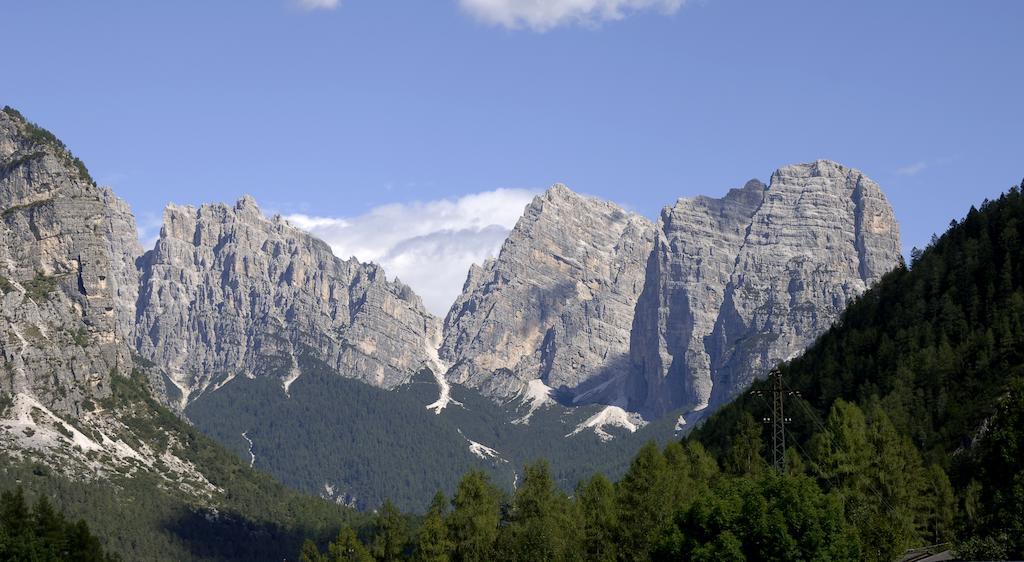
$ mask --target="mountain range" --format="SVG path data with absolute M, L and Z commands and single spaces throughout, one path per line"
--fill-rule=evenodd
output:
M 140 435 L 116 401 L 118 385 L 131 374 L 153 397 L 235 452 L 243 463 L 265 470 L 296 489 L 367 509 L 390 496 L 405 506 L 424 506 L 435 488 L 449 489 L 468 466 L 485 466 L 513 488 L 523 461 L 550 455 L 558 480 L 568 486 L 595 469 L 621 473 L 638 440 L 672 438 L 725 404 L 776 364 L 797 356 L 837 319 L 846 305 L 901 262 L 898 226 L 879 186 L 856 170 L 825 160 L 781 167 L 766 184 L 753 180 L 719 198 L 678 199 L 653 222 L 610 202 L 580 195 L 559 184 L 533 199 L 495 258 L 470 270 L 462 293 L 443 320 L 428 313 L 414 291 L 373 264 L 335 257 L 328 245 L 276 216 L 267 218 L 249 196 L 232 205 L 167 206 L 156 247 L 142 251 L 129 207 L 108 189 L 95 186 L 85 166 L 55 137 L 7 107 L 0 115 L 0 206 L 2 213 L 0 284 L 4 302 L 0 340 L 4 359 L 0 390 L 7 397 L 0 429 L 5 448 L 19 457 L 43 458 L 66 475 L 104 478 L 137 471 L 158 475 L 166 486 L 209 498 L 223 492 L 172 438 Z

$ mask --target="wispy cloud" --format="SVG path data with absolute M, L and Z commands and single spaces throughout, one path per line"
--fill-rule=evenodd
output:
M 340 4 L 340 0 L 292 0 L 294 4 L 303 9 L 308 10 L 320 10 L 324 9 L 328 10 L 337 8 Z
M 543 32 L 559 26 L 577 24 L 591 25 L 606 21 L 619 20 L 634 12 L 649 10 L 659 11 L 666 14 L 676 13 L 683 4 L 685 0 L 459 0 L 459 4 L 464 10 L 484 23 L 501 26 L 511 29 L 528 28 L 535 31 Z
M 443 316 L 461 291 L 470 265 L 496 255 L 506 236 L 536 192 L 523 189 L 499 189 L 465 196 L 457 199 L 385 205 L 354 217 L 332 217 L 292 214 L 284 217 L 294 225 L 310 232 L 330 244 L 336 255 L 343 258 L 354 256 L 360 260 L 380 263 L 390 277 L 397 277 L 414 289 L 431 312 Z
M 895 172 L 900 175 L 910 176 L 914 176 L 928 168 L 928 164 L 924 161 L 920 161 L 898 168 Z

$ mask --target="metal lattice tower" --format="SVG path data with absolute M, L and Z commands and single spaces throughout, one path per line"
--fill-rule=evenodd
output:
M 784 385 L 781 371 L 776 367 L 769 374 L 770 385 L 768 391 L 760 390 L 754 391 L 754 394 L 763 397 L 767 394 L 771 393 L 771 405 L 772 411 L 771 416 L 763 419 L 764 423 L 772 425 L 772 464 L 774 469 L 780 473 L 786 473 L 786 461 L 785 457 L 786 449 L 785 424 L 792 422 L 791 418 L 786 417 L 784 411 L 784 399 L 787 394 L 796 394 L 787 391 Z

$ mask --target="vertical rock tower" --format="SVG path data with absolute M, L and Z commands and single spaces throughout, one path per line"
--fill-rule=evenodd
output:
M 772 175 L 770 186 L 753 181 L 717 200 L 703 197 L 679 200 L 674 207 L 665 208 L 658 223 L 655 247 L 649 260 L 646 286 L 638 304 L 631 340 L 631 353 L 638 383 L 631 401 L 633 408 L 656 415 L 681 406 L 696 411 L 725 403 L 776 364 L 799 353 L 834 322 L 847 303 L 901 262 L 899 231 L 892 210 L 878 185 L 858 171 L 824 160 L 781 168 Z

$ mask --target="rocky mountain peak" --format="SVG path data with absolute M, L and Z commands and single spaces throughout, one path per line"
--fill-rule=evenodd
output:
M 632 334 L 631 356 L 639 378 L 632 407 L 656 415 L 681 406 L 695 412 L 724 403 L 778 362 L 797 354 L 832 323 L 847 303 L 900 262 L 899 230 L 889 205 L 879 187 L 859 171 L 825 160 L 779 168 L 767 187 L 755 180 L 719 199 L 706 198 L 682 199 L 662 216 Z
M 509 236 L 496 259 L 470 271 L 464 291 L 447 315 L 440 357 L 453 366 L 448 375 L 453 381 L 479 387 L 496 396 L 510 396 L 521 392 L 529 381 L 539 379 L 549 386 L 573 393 L 590 381 L 610 377 L 610 358 L 623 362 L 628 352 L 628 333 L 634 304 L 642 285 L 643 263 L 649 251 L 654 226 L 646 219 L 609 202 L 579 195 L 559 183 L 532 201 Z
M 431 360 L 440 325 L 424 308 L 419 298 L 405 284 L 388 282 L 379 266 L 335 258 L 327 244 L 279 219 L 264 216 L 253 198 L 245 196 L 234 205 L 210 204 L 198 208 L 167 206 L 158 245 L 140 260 L 142 276 L 137 318 L 136 347 L 142 356 L 167 369 L 169 402 L 183 406 L 210 387 L 237 375 L 280 377 L 284 391 L 301 375 L 304 360 L 320 361 L 343 375 L 388 389 L 404 382 Z
M 84 165 L 53 134 L 30 122 L 9 106 L 0 111 L 0 281 L 3 304 L 0 316 L 0 342 L 7 376 L 0 378 L 0 390 L 30 396 L 55 412 L 77 412 L 87 400 L 108 395 L 110 372 L 131 369 L 127 314 L 118 309 L 120 304 L 134 301 L 133 292 L 136 281 L 133 261 L 138 252 L 134 221 L 124 204 L 108 190 L 96 188 Z

